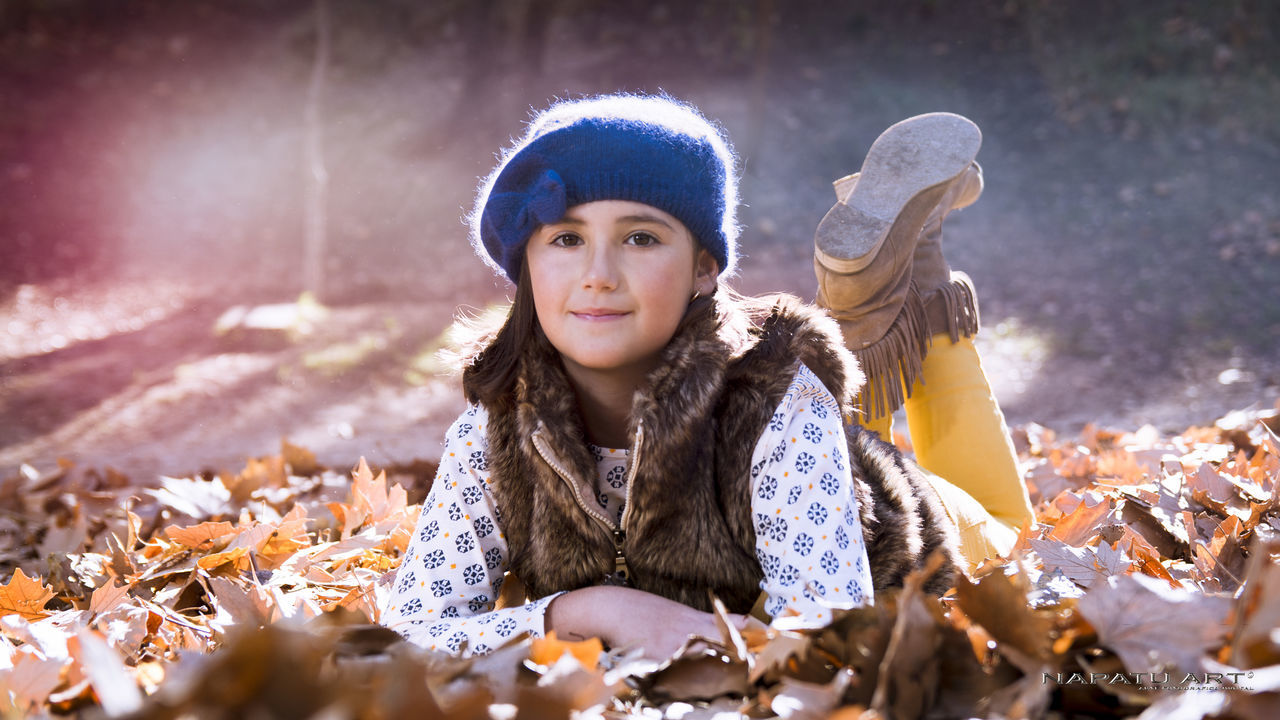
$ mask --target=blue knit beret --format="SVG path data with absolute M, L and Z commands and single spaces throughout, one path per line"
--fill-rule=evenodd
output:
M 628 200 L 659 208 L 681 221 L 716 260 L 722 273 L 734 269 L 737 257 L 737 181 L 732 150 L 723 134 L 694 108 L 665 96 L 612 95 L 557 103 L 535 117 L 523 137 L 504 153 L 499 164 L 481 185 L 470 220 L 472 245 L 486 262 L 515 282 L 520 274 L 526 243 L 539 226 L 561 220 L 570 207 L 598 200 Z

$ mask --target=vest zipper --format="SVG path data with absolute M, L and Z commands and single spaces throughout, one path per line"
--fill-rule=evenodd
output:
M 554 454 L 546 448 L 540 435 L 535 433 L 533 437 L 533 444 L 542 458 L 570 488 L 577 503 L 584 512 L 611 532 L 617 533 L 621 530 L 606 517 L 594 511 L 586 505 L 578 485 L 570 478 L 570 473 L 557 462 Z
M 628 459 L 628 468 L 626 480 L 625 508 L 620 520 L 621 530 L 624 534 L 629 516 L 633 506 L 631 499 L 634 480 L 638 472 L 639 456 L 644 435 L 643 419 L 639 419 L 637 423 L 635 435 Z
M 626 535 L 626 522 L 632 508 L 631 493 L 634 481 L 638 471 L 638 456 L 644 435 L 643 420 L 637 422 L 636 433 L 628 459 L 628 469 L 626 483 L 625 507 L 620 524 L 616 525 L 606 517 L 595 512 L 585 503 L 578 483 L 574 482 L 569 473 L 559 463 L 554 453 L 546 448 L 540 433 L 541 428 L 533 434 L 532 440 L 536 450 L 542 458 L 570 488 L 576 502 L 584 512 L 611 532 L 615 552 L 614 563 L 614 572 L 605 580 L 605 584 L 622 585 L 630 585 L 629 572 L 624 550 Z

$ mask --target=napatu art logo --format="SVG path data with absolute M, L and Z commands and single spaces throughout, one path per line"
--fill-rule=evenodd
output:
M 1172 690 L 1195 691 L 1222 690 L 1226 686 L 1248 691 L 1248 688 L 1241 685 L 1242 680 L 1252 679 L 1255 673 L 1251 671 L 1227 672 L 1183 673 L 1180 679 L 1177 673 L 1159 672 L 1117 673 L 1103 673 L 1099 672 L 1087 673 L 1056 673 L 1042 672 L 1041 685 L 1051 682 L 1061 685 L 1126 685 L 1143 690 Z

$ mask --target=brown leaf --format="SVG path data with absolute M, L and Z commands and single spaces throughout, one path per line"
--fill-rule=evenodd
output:
M 709 700 L 728 695 L 744 695 L 749 693 L 746 664 L 729 661 L 727 656 L 716 650 L 704 648 L 694 648 L 665 664 L 646 679 L 646 694 L 653 698 L 688 701 L 697 700 Z
M 121 546 L 119 539 L 110 534 L 104 539 L 110 554 L 110 562 L 109 566 L 111 575 L 123 582 L 130 580 L 137 575 L 137 569 L 129 552 Z
M 164 532 L 167 537 L 180 545 L 195 549 L 208 549 L 216 545 L 218 541 L 231 535 L 236 532 L 235 526 L 229 522 L 204 522 L 193 526 L 183 527 L 172 525 L 165 528 Z
M 1028 607 L 1026 600 L 1029 589 L 1021 575 L 1011 577 L 998 572 L 983 577 L 975 584 L 963 577 L 957 583 L 956 603 L 966 616 L 983 627 L 995 640 L 1010 646 L 1032 659 L 1046 661 L 1052 656 L 1051 645 L 1050 624 Z
M 522 687 L 516 702 L 521 717 L 527 716 L 532 720 L 543 718 L 554 720 L 573 717 L 573 711 L 595 710 L 587 715 L 597 716 L 615 694 L 625 689 L 620 681 L 611 686 L 607 684 L 601 673 L 584 668 L 573 655 L 565 653 L 539 678 L 536 687 Z
M 289 466 L 291 473 L 295 475 L 305 476 L 314 475 L 323 469 L 317 462 L 315 453 L 305 448 L 291 444 L 285 439 L 281 440 L 281 454 L 285 463 Z
M 241 583 L 226 577 L 214 576 L 206 580 L 217 604 L 229 613 L 236 625 L 243 627 L 256 627 L 267 623 L 271 615 L 269 597 L 260 587 L 247 583 Z
M 38 552 L 41 557 L 79 552 L 83 549 L 88 537 L 88 520 L 78 503 L 71 509 L 72 517 L 61 524 L 51 524 L 40 544 Z
M 93 614 L 100 614 L 111 610 L 122 603 L 127 596 L 130 588 L 126 585 L 118 585 L 108 582 L 93 591 L 88 609 Z
M 0 587 L 0 615 L 15 613 L 28 620 L 33 620 L 46 617 L 49 613 L 43 608 L 54 596 L 51 588 L 43 584 L 38 577 L 30 578 L 18 567 L 8 583 Z
M 732 659 L 737 662 L 746 663 L 749 672 L 753 669 L 754 657 L 749 651 L 745 640 L 742 634 L 733 623 L 726 607 L 721 599 L 713 596 L 712 601 L 712 611 L 724 645 L 728 649 L 732 651 Z M 753 623 L 759 623 L 752 618 Z
M 126 667 L 118 654 L 92 630 L 82 629 L 75 636 L 72 654 L 88 677 L 103 709 L 109 716 L 119 716 L 137 711 L 142 705 L 142 696 L 131 673 Z
M 811 640 L 802 634 L 771 629 L 769 637 L 765 645 L 755 653 L 754 664 L 749 675 L 749 682 L 754 683 L 767 674 L 772 675 L 787 665 L 792 658 L 804 659 L 811 645 Z
M 1082 495 L 1081 500 L 1074 510 L 1067 514 L 1056 524 L 1050 536 L 1069 545 L 1082 545 L 1093 535 L 1096 529 L 1109 515 L 1113 506 L 1112 501 L 1099 493 L 1087 492 Z
M 544 638 L 534 638 L 531 644 L 529 658 L 536 664 L 548 666 L 555 664 L 565 653 L 571 656 L 585 669 L 594 670 L 598 667 L 600 655 L 603 651 L 603 645 L 599 637 L 581 641 L 560 641 L 554 631 L 548 631 Z
M 1160 560 L 1160 553 L 1151 546 L 1142 541 L 1141 537 L 1133 533 L 1127 526 L 1125 530 L 1126 534 L 1120 543 L 1120 547 L 1124 547 L 1130 556 L 1134 558 L 1138 570 L 1150 576 L 1165 580 L 1173 587 L 1179 587 L 1179 584 Z
M 1126 530 L 1125 536 L 1130 543 L 1134 535 L 1139 536 L 1144 545 L 1151 547 L 1162 557 L 1173 558 L 1178 557 L 1189 558 L 1189 543 L 1184 527 L 1161 509 L 1155 509 L 1143 503 L 1127 498 L 1122 505 L 1121 518 Z
M 307 530 L 307 519 L 305 507 L 296 504 L 279 522 L 271 527 L 271 531 L 264 542 L 257 549 L 260 555 L 272 566 L 285 561 L 297 551 L 310 546 L 312 542 Z
M 1038 458 L 1024 473 L 1024 478 L 1032 503 L 1037 505 L 1043 502 L 1047 503 L 1052 502 L 1061 493 L 1078 488 L 1078 483 L 1059 474 L 1052 463 L 1048 459 Z
M 1084 587 L 1091 587 L 1099 580 L 1108 576 L 1120 573 L 1128 568 L 1122 552 L 1114 551 L 1107 543 L 1102 543 L 1097 550 L 1087 547 L 1076 548 L 1052 539 L 1030 540 L 1030 545 L 1043 562 L 1045 571 L 1051 573 L 1060 570 L 1067 578 Z
M 1202 465 L 1190 479 L 1189 486 L 1192 498 L 1197 502 L 1223 516 L 1234 516 L 1247 523 L 1254 524 L 1266 506 L 1260 502 L 1270 498 L 1258 497 L 1263 494 L 1260 490 L 1255 494 L 1247 490 L 1238 483 L 1219 473 L 1206 463 Z M 1255 510 L 1254 504 L 1262 506 Z
M 158 489 L 147 488 L 145 491 L 161 503 L 180 513 L 195 519 L 204 518 L 214 518 L 232 515 L 231 494 L 219 477 L 208 481 L 197 479 L 185 479 L 162 477 L 161 482 L 162 487 Z
M 131 660 L 135 659 L 150 633 L 149 626 L 152 614 L 146 609 L 132 604 L 122 604 L 96 617 L 92 626 L 102 633 L 109 645 L 117 651 L 123 653 Z
M 1254 668 L 1270 665 L 1280 665 L 1280 640 L 1275 635 L 1276 628 L 1280 628 L 1280 564 L 1275 560 L 1280 553 L 1280 542 L 1274 541 L 1270 543 L 1256 542 L 1252 547 L 1244 586 L 1235 603 L 1232 641 L 1228 658 L 1232 664 L 1246 668 Z
M 66 658 L 39 658 L 35 654 L 20 651 L 16 656 L 13 667 L 0 676 L 3 682 L 2 688 L 8 691 L 5 695 L 13 694 L 10 701 L 14 708 L 22 713 L 36 714 L 45 703 L 50 695 L 60 684 L 63 669 L 70 661 Z
M 845 691 L 853 680 L 853 673 L 847 669 L 836 673 L 834 678 L 826 683 L 805 682 L 792 678 L 783 678 L 769 703 L 769 709 L 781 717 L 791 720 L 816 720 L 827 717 L 841 702 Z
M 195 565 L 205 571 L 211 570 L 225 564 L 234 563 L 246 557 L 249 553 L 249 549 L 244 547 L 235 547 L 224 551 L 203 556 L 198 558 Z
M 1224 598 L 1169 587 L 1167 583 L 1142 575 L 1126 575 L 1107 579 L 1090 590 L 1077 604 L 1079 611 L 1097 631 L 1100 643 L 1116 652 L 1129 672 L 1157 672 L 1170 665 L 1183 672 L 1199 672 L 1206 652 L 1220 643 L 1223 635 L 1222 623 L 1229 609 L 1229 602 Z
M 1231 500 L 1236 494 L 1234 485 L 1228 480 L 1217 472 L 1209 463 L 1202 463 L 1193 475 L 1188 476 L 1188 485 L 1197 501 L 1205 504 L 1206 500 L 1215 504 L 1224 504 Z
M 870 709 L 892 718 L 918 718 L 932 706 L 938 695 L 941 664 L 938 651 L 943 642 L 943 631 L 952 629 L 944 624 L 944 619 L 935 597 L 925 595 L 921 586 L 925 578 L 933 574 L 942 560 L 940 553 L 933 553 L 923 566 L 912 572 L 907 578 L 897 603 L 897 615 L 879 670 L 870 704 Z
M 1197 569 L 1215 581 L 1219 589 L 1226 592 L 1233 592 L 1242 582 L 1245 564 L 1240 537 L 1242 525 L 1238 518 L 1232 516 L 1217 525 L 1213 532 L 1213 537 L 1207 542 L 1197 542 L 1194 559 Z

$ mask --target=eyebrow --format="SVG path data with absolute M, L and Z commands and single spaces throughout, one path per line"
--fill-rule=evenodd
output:
M 646 222 L 659 224 L 670 229 L 674 229 L 671 224 L 659 216 L 646 214 L 630 215 L 619 218 L 620 222 L 636 223 L 637 222 L 642 223 Z
M 646 214 L 636 214 L 621 217 L 617 219 L 616 223 L 651 223 L 658 224 L 673 230 L 675 229 L 668 221 L 656 215 Z M 565 224 L 579 226 L 587 224 L 584 220 L 574 217 L 569 214 L 552 224 Z

